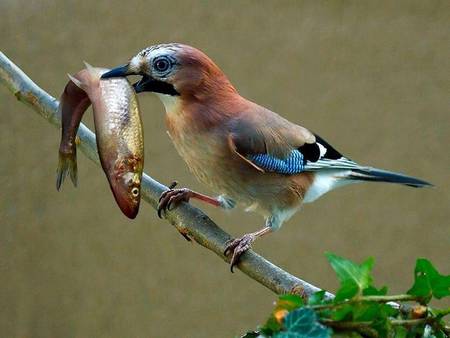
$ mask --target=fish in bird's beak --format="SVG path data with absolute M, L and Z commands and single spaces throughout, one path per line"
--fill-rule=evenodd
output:
M 102 79 L 105 79 L 117 77 L 125 77 L 131 75 L 142 75 L 142 79 L 132 85 L 136 93 L 140 93 L 146 91 L 152 91 L 148 90 L 152 85 L 155 81 L 151 76 L 144 74 L 138 72 L 130 71 L 130 67 L 129 64 L 125 64 L 112 69 L 101 76 Z
M 112 69 L 108 71 L 101 75 L 102 80 L 103 79 L 106 79 L 116 77 L 125 77 L 129 75 L 133 75 L 134 73 L 129 71 L 129 64 L 125 64 Z
M 141 194 L 141 184 L 144 156 L 142 123 L 136 95 L 127 80 L 123 78 L 112 78 L 126 76 L 127 66 L 121 66 L 111 71 L 86 65 L 88 67 L 73 76 L 70 76 L 71 80 L 66 87 L 61 99 L 62 133 L 57 174 L 57 185 L 58 191 L 66 175 L 70 174 L 72 181 L 76 183 L 76 155 L 75 137 L 83 114 L 91 102 L 93 107 L 97 146 L 102 167 L 105 173 L 116 201 L 123 213 L 130 218 L 135 218 L 139 209 Z M 111 80 L 99 81 L 101 76 L 105 72 L 110 74 Z
M 149 92 L 153 92 L 171 95 L 179 95 L 179 94 L 172 84 L 160 78 L 155 78 L 147 63 L 140 56 L 136 56 L 127 64 L 122 65 L 112 69 L 101 76 L 102 79 L 105 79 L 119 77 L 125 77 L 131 75 L 139 75 L 143 77 L 140 80 L 132 85 L 136 93 Z

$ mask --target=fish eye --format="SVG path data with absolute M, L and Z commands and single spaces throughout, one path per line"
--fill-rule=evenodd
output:
M 139 194 L 139 189 L 137 187 L 133 187 L 131 191 L 132 195 L 135 197 L 137 197 Z
M 171 64 L 170 60 L 166 57 L 162 56 L 163 57 L 159 57 L 154 60 L 153 65 L 154 69 L 158 72 L 163 73 L 169 70 Z

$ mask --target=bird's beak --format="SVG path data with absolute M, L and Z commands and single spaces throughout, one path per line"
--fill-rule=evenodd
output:
M 125 77 L 129 75 L 136 75 L 136 73 L 129 70 L 129 64 L 125 64 L 112 69 L 101 76 L 102 79 L 105 79 L 117 77 Z
M 117 77 L 125 77 L 131 75 L 142 75 L 142 79 L 134 84 L 133 85 L 134 88 L 137 94 L 145 91 L 149 91 L 149 89 L 154 81 L 153 78 L 145 74 L 135 72 L 130 70 L 129 64 L 125 64 L 112 69 L 101 76 L 102 79 L 105 79 Z
M 134 84 L 133 85 L 134 88 L 136 93 L 140 93 L 146 91 L 151 91 L 152 85 L 155 81 L 153 78 L 147 75 L 143 75 L 141 79 L 141 80 Z
M 154 92 L 171 95 L 180 95 L 173 85 L 169 83 L 160 81 L 145 73 L 141 71 L 133 70 L 129 69 L 132 68 L 129 64 L 126 64 L 112 69 L 101 76 L 102 79 L 105 79 L 117 77 L 125 77 L 131 75 L 138 75 L 142 76 L 141 80 L 140 80 L 132 85 L 136 93 L 149 92 Z

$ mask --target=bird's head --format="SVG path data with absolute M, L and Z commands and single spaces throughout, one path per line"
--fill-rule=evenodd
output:
M 142 79 L 133 85 L 137 93 L 144 92 L 152 92 L 174 96 L 185 96 L 202 97 L 225 92 L 236 92 L 226 77 L 216 64 L 205 54 L 199 50 L 193 47 L 181 44 L 172 43 L 156 45 L 146 48 L 130 59 L 128 63 L 113 69 L 102 75 L 102 78 L 121 77 L 132 75 L 141 75 Z

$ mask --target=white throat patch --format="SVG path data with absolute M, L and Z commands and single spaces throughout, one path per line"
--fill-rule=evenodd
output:
M 180 104 L 180 100 L 179 96 L 175 96 L 164 94 L 159 93 L 155 93 L 163 104 L 167 113 L 174 113 L 178 112 Z

